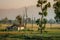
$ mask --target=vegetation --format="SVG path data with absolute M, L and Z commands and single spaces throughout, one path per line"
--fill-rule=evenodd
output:
M 60 24 L 54 24 L 55 22 L 54 20 L 51 19 L 49 21 L 46 19 L 46 17 L 48 13 L 47 13 L 47 9 L 50 8 L 51 5 L 50 5 L 50 2 L 47 2 L 47 0 L 39 0 L 37 1 L 37 7 L 40 7 L 41 8 L 41 11 L 39 12 L 40 18 L 39 19 L 35 20 L 35 18 L 33 18 L 33 16 L 32 16 L 32 21 L 31 18 L 28 18 L 28 15 L 27 15 L 27 8 L 25 10 L 26 11 L 26 15 L 23 15 L 23 17 L 21 15 L 16 16 L 16 20 L 10 20 L 6 17 L 4 19 L 0 20 L 0 40 L 60 40 Z M 56 2 L 53 6 L 54 7 L 54 10 L 56 15 L 55 18 L 56 19 L 56 22 L 59 22 L 60 20 L 59 19 L 60 19 L 60 1 L 55 0 Z M 22 24 L 24 25 L 25 24 L 25 27 L 26 29 L 23 30 L 20 30 L 18 31 L 18 27 L 17 26 L 19 26 L 22 27 Z M 7 30 L 4 30 L 8 28 L 8 31 Z M 12 31 L 9 30 L 10 28 Z M 25 19 L 25 16 L 26 16 L 26 19 Z M 35 21 L 36 21 L 36 24 L 35 24 Z M 39 28 L 39 31 L 38 31 Z M 51 23 L 49 24 L 49 23 Z M 31 25 L 31 24 L 33 24 Z M 18 24 L 18 25 L 17 24 Z M 21 28 L 20 28 L 21 29 Z
M 22 18 L 19 14 L 16 18 L 19 23 L 20 26 L 22 23 Z
M 55 17 L 57 24 L 60 20 L 60 1 L 58 0 L 54 0 L 57 2 L 53 5 L 56 16 Z
M 8 39 L 9 38 L 13 40 L 12 38 L 14 38 L 15 40 L 18 39 L 21 40 L 19 39 L 30 40 L 39 40 L 37 39 L 41 40 L 39 39 L 46 40 L 57 40 L 58 39 L 59 40 L 60 39 L 60 35 L 58 34 L 60 34 L 60 30 L 55 30 L 57 29 L 53 30 L 50 29 L 50 31 L 48 28 L 48 33 L 47 34 L 45 33 L 40 34 L 40 32 L 38 31 L 24 31 L 16 32 L 18 31 L 13 32 L 15 31 L 5 32 L 0 32 L 0 38 L 4 40 L 4 39 Z M 15 39 L 15 38 L 16 38 L 16 39 Z
M 55 20 L 51 19 L 48 21 L 50 25 L 50 28 L 52 28 L 52 24 L 56 23 L 55 22 Z
M 41 12 L 39 12 L 39 15 L 42 17 L 40 19 L 37 19 L 36 23 L 39 25 L 39 29 L 41 30 L 40 32 L 42 33 L 42 30 L 44 30 L 47 22 L 47 19 L 43 17 L 46 17 L 47 16 L 47 8 L 49 8 L 51 5 L 50 5 L 50 2 L 47 3 L 47 0 L 38 0 L 38 2 L 37 2 L 37 7 L 40 7 L 41 8 Z M 45 4 L 46 2 L 47 4 Z M 44 4 L 45 4 L 45 5 Z M 43 6 L 44 5 L 44 6 Z M 44 25 L 44 26 L 43 26 Z

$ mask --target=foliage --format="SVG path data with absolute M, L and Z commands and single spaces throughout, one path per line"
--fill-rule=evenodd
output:
M 49 8 L 51 5 L 50 5 L 50 2 L 47 3 L 47 0 L 39 0 L 37 1 L 37 7 L 41 7 L 41 10 L 42 12 L 39 12 L 39 14 L 41 17 L 40 19 L 37 19 L 36 23 L 39 25 L 40 29 L 41 30 L 41 34 L 43 29 L 45 29 L 45 26 L 46 26 L 47 21 L 46 18 L 43 18 L 47 16 L 47 8 Z M 46 4 L 45 3 L 46 3 Z M 44 4 L 45 4 L 45 5 Z M 44 6 L 43 5 L 44 5 Z M 43 26 L 44 25 L 44 26 Z
M 36 21 L 37 25 L 39 24 L 40 20 L 41 19 L 37 19 Z
M 60 20 L 60 1 L 55 0 L 58 1 L 53 5 L 56 16 L 55 17 L 57 23 L 59 18 Z
M 1 22 L 6 23 L 8 22 L 8 18 L 6 16 L 4 19 L 3 18 Z
M 22 18 L 19 14 L 16 18 L 20 25 L 21 25 L 22 22 Z

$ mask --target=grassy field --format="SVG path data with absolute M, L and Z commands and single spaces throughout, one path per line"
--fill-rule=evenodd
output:
M 44 29 L 48 32 L 46 33 L 47 32 L 43 32 L 43 34 L 40 34 L 40 31 L 38 31 L 38 25 L 34 24 L 32 28 L 32 26 L 33 25 L 29 24 L 27 25 L 27 29 L 31 29 L 29 30 L 33 29 L 35 31 L 28 31 L 30 30 L 22 31 L 0 31 L 0 40 L 60 40 L 60 31 L 59 27 L 60 29 L 60 24 L 52 24 L 52 28 L 50 28 L 50 24 L 48 24 L 46 25 L 46 29 Z M 8 26 L 12 26 L 8 24 L 0 24 L 0 30 L 3 29 L 4 29 Z
M 43 32 L 43 35 L 42 33 L 41 35 L 39 31 L 10 31 L 6 32 L 8 31 L 4 32 L 0 32 L 0 38 L 4 40 L 4 39 L 9 40 L 26 40 L 24 39 L 29 40 L 36 40 L 40 39 L 45 40 L 60 40 L 60 30 L 56 29 L 57 30 L 53 29 L 55 30 L 51 29 L 53 30 L 49 29 L 46 29 L 49 31 L 47 33 Z
M 34 23 L 32 28 L 32 24 L 27 24 L 26 27 L 28 29 L 38 30 L 38 28 L 39 26 L 35 24 Z M 50 27 L 50 24 L 46 24 L 46 28 L 48 29 L 48 28 L 54 28 L 59 29 L 60 28 L 60 24 L 52 24 L 52 26 Z M 13 25 L 11 24 L 0 24 L 0 29 L 6 29 L 6 27 Z

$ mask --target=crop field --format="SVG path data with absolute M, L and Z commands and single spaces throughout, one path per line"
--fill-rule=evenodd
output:
M 39 26 L 35 24 L 34 23 L 32 28 L 32 24 L 28 24 L 27 23 L 26 28 L 30 29 L 34 28 L 32 29 L 37 30 Z M 50 24 L 46 24 L 46 28 L 48 29 L 48 28 L 54 28 L 59 29 L 60 28 L 60 24 L 52 24 L 52 26 L 50 27 Z M 11 24 L 0 24 L 0 29 L 6 29 L 6 27 L 13 25 Z
M 46 29 L 45 29 L 47 31 L 47 33 L 46 32 L 43 32 L 43 34 L 40 34 L 40 31 L 38 31 L 38 25 L 35 24 L 34 23 L 32 28 L 32 24 L 28 24 L 28 25 L 26 25 L 26 27 L 27 29 L 30 29 L 30 30 L 26 30 L 24 31 L 23 29 L 22 31 L 0 31 L 0 40 L 60 40 L 60 24 L 52 24 L 52 26 L 50 27 L 50 24 L 46 24 Z M 6 29 L 7 26 L 12 26 L 10 24 L 0 24 L 0 30 Z M 33 29 L 33 30 L 32 30 Z M 30 31 L 31 30 L 31 31 Z

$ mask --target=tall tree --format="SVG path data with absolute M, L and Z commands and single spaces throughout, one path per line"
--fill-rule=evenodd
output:
M 54 9 L 56 16 L 55 15 L 56 22 L 59 22 L 60 20 L 60 0 L 53 0 L 56 1 L 53 6 L 54 8 Z
M 47 8 L 49 8 L 51 6 L 49 1 L 47 4 L 47 0 L 38 0 L 37 3 L 37 7 L 40 7 L 41 8 L 41 12 L 39 12 L 39 15 L 42 17 L 35 22 L 39 25 L 41 32 L 42 35 L 43 30 L 45 27 L 47 21 L 46 18 L 43 18 L 47 16 Z M 44 6 L 44 4 L 45 4 L 45 5 Z M 43 25 L 44 25 L 44 26 L 43 27 Z
M 16 18 L 20 25 L 22 24 L 22 18 L 19 14 Z

